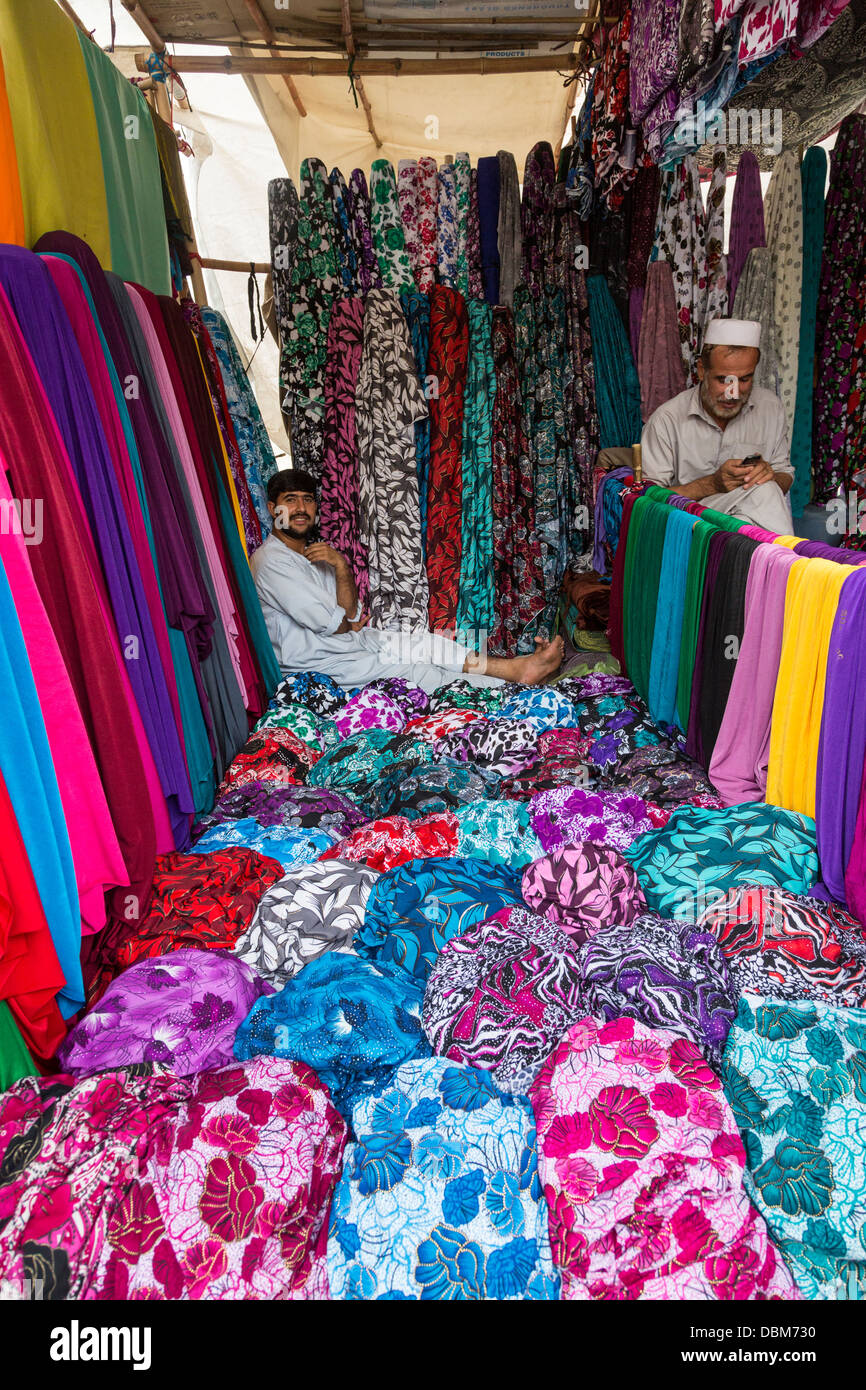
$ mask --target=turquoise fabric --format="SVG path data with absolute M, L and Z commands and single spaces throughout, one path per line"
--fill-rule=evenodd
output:
M 866 1290 L 866 1223 L 862 1201 L 866 1185 L 866 1010 L 836 1009 L 816 1001 L 793 1002 L 744 994 L 725 1054 L 722 1081 L 744 1142 L 747 1164 L 744 1179 L 746 1189 L 766 1221 L 774 1241 L 790 1265 L 801 1293 L 808 1299 L 862 1299 Z
M 0 768 L 18 825 L 66 984 L 57 998 L 61 1013 L 68 1018 L 83 1005 L 84 995 L 80 961 L 81 929 L 78 893 L 67 827 L 45 726 L 22 632 L 6 573 L 0 562 L 0 689 L 3 693 L 3 715 L 0 721 Z
M 230 505 L 219 467 L 213 467 L 213 475 L 218 491 L 221 521 L 230 557 L 235 573 L 252 643 L 255 650 L 268 699 L 272 696 L 283 678 L 266 627 L 264 617 L 249 565 L 237 527 L 237 521 Z
M 461 564 L 456 624 L 458 640 L 474 648 L 493 631 L 494 616 L 492 493 L 492 425 L 496 384 L 492 345 L 492 307 L 481 300 L 467 303 L 469 330 L 469 346 L 464 398 L 462 449 L 462 533 Z
M 656 723 L 673 724 L 676 720 L 676 704 L 680 648 L 687 573 L 695 516 L 672 507 L 663 548 L 656 617 L 650 665 L 648 702 L 651 716 Z
M 590 274 L 587 279 L 591 334 L 595 367 L 596 401 L 599 419 L 600 448 L 629 446 L 640 441 L 642 430 L 640 382 L 634 360 L 623 323 L 604 277 Z
M 823 250 L 827 156 L 823 149 L 815 147 L 808 150 L 801 166 L 802 192 L 803 239 L 798 378 L 791 446 L 791 461 L 796 471 L 790 494 L 793 516 L 800 517 L 811 498 L 813 387 L 817 303 Z

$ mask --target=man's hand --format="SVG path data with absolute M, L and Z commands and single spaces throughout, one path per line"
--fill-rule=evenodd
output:
M 358 631 L 365 627 L 370 621 L 370 614 L 362 611 L 358 620 L 348 624 L 350 630 L 354 631 Z
M 325 563 L 337 570 L 347 565 L 345 557 L 338 551 L 324 542 L 315 542 L 305 547 L 304 556 L 312 563 Z
M 771 466 L 761 458 L 750 466 L 743 480 L 743 486 L 748 489 L 770 481 L 776 481 L 776 476 Z
M 728 493 L 743 485 L 747 475 L 753 471 L 755 466 L 745 466 L 742 459 L 729 459 L 721 465 L 713 476 L 713 481 L 717 491 Z

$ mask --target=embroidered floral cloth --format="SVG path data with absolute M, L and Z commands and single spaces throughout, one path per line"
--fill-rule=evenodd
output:
M 562 1294 L 567 1299 L 738 1300 L 773 1297 L 789 1299 L 798 1296 L 790 1273 L 771 1242 L 763 1219 L 750 1204 L 743 1187 L 744 1151 L 719 1081 L 693 1045 L 663 1029 L 651 1030 L 626 1017 L 602 1026 L 591 1016 L 575 1023 L 542 1069 L 531 1094 L 538 1127 L 539 1171 L 548 1204 L 553 1255 L 562 1275 Z
M 307 1067 L 271 1059 L 259 1060 L 184 1079 L 165 1072 L 118 1070 L 78 1080 L 64 1075 L 23 1081 L 0 1096 L 0 1165 L 3 1171 L 0 1273 L 5 1280 L 41 1280 L 43 1299 L 327 1299 L 327 1217 L 347 1131 L 324 1089 Z
M 378 874 L 364 865 L 335 860 L 300 866 L 270 887 L 261 900 L 251 924 L 235 945 L 235 955 L 253 968 L 278 988 L 316 957 L 330 951 L 353 953 L 353 937 L 363 921 L 367 899 Z
M 160 1063 L 181 1077 L 232 1063 L 235 1030 L 268 987 L 254 968 L 228 953 L 185 948 L 158 959 L 139 961 L 110 985 L 97 1005 L 79 1021 L 58 1050 L 57 1057 L 61 1070 L 84 1074 L 144 1063 Z
M 491 1072 L 498 1087 L 511 1092 L 526 1093 L 550 1051 L 577 1016 L 586 1013 L 577 949 L 573 941 L 555 924 L 522 908 L 506 908 L 446 943 L 433 966 L 425 992 L 422 1022 L 433 1052 Z
M 862 1287 L 864 1253 L 862 1204 L 866 1177 L 866 1151 L 862 1142 L 866 1113 L 866 1011 L 837 1009 L 815 1002 L 796 1004 L 745 994 L 726 1049 L 723 1084 L 744 1140 L 747 1162 L 746 1187 L 794 1272 L 799 1288 L 806 1298 L 852 1297 L 849 1280 Z
M 404 1063 L 380 1097 L 361 1100 L 352 1115 L 357 1140 L 347 1148 L 343 1173 L 333 1202 L 328 1254 L 331 1296 L 338 1299 L 403 1300 L 557 1299 L 560 1285 L 551 1260 L 546 1211 L 537 1177 L 534 1123 L 529 1103 L 498 1093 L 487 1074 L 437 1059 Z

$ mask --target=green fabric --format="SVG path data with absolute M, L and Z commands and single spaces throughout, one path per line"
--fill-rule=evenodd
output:
M 637 371 L 622 319 L 603 276 L 589 275 L 586 282 L 589 305 L 590 325 L 595 371 L 596 402 L 599 420 L 600 448 L 624 447 L 639 442 L 642 434 L 641 393 Z
M 716 528 L 704 521 L 702 516 L 696 520 L 693 532 L 686 582 L 686 589 L 680 647 L 679 673 L 677 687 L 677 723 L 684 733 L 688 727 L 697 640 L 709 545 Z
M 492 428 L 496 383 L 492 344 L 492 307 L 485 302 L 472 300 L 467 304 L 469 331 L 468 359 L 465 383 L 462 446 L 462 540 L 459 591 L 456 621 L 458 640 L 474 648 L 493 631 L 494 614 L 492 496 Z
M 799 518 L 811 498 L 812 484 L 813 386 L 817 305 L 823 250 L 825 209 L 824 192 L 826 182 L 827 156 L 823 149 L 815 147 L 808 150 L 801 166 L 802 191 L 803 239 L 798 377 L 791 445 L 791 462 L 796 472 L 790 493 L 793 516 Z
M 149 108 L 141 92 L 123 77 L 105 53 L 83 33 L 78 36 L 90 85 L 97 126 L 108 210 L 112 270 L 126 280 L 141 284 L 157 294 L 170 295 L 172 287 L 159 155 Z
M 268 699 L 272 696 L 282 678 L 279 666 L 265 624 L 264 617 L 251 572 L 219 466 L 213 466 L 213 472 L 219 496 L 220 518 L 231 562 L 237 579 L 239 593 L 246 617 L 250 636 L 258 661 Z
M 30 1055 L 6 1002 L 0 1000 L 0 1092 L 5 1091 L 21 1078 L 38 1074 L 38 1070 Z
M 672 513 L 670 508 L 641 496 L 635 503 L 630 524 L 624 574 L 623 623 L 623 636 L 626 665 L 635 688 L 644 700 L 648 699 L 652 650 L 658 600 L 665 532 Z

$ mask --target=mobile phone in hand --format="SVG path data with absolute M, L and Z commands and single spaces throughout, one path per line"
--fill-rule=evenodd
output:
M 753 466 L 759 462 L 761 458 L 760 453 L 754 453 L 749 455 L 742 460 L 742 466 Z

